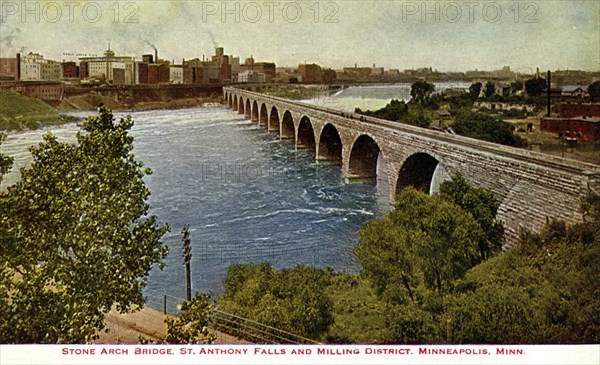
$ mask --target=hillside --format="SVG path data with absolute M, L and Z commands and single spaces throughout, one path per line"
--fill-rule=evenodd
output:
M 35 129 L 47 125 L 56 125 L 66 123 L 77 119 L 71 116 L 61 115 L 53 108 L 42 101 L 37 99 L 33 99 L 13 92 L 4 91 L 0 91 L 0 130 L 16 130 Z

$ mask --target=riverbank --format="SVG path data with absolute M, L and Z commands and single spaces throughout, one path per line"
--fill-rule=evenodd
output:
M 124 103 L 110 97 L 93 93 L 65 98 L 59 102 L 50 104 L 38 99 L 31 98 L 12 92 L 0 91 L 0 131 L 13 131 L 36 130 L 47 126 L 60 125 L 72 122 L 76 122 L 78 118 L 64 113 L 83 111 L 95 112 L 101 103 L 113 111 L 133 111 L 175 109 L 217 105 L 222 105 L 221 96 L 216 96 L 197 98 L 170 99 L 162 101 L 151 101 L 131 103 Z
M 59 125 L 74 121 L 78 118 L 60 114 L 58 110 L 40 100 L 31 98 L 12 92 L 0 90 L 0 131 L 16 131 L 37 129 L 46 126 Z

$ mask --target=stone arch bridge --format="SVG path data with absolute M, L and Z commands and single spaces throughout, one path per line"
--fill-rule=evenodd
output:
M 342 177 L 349 179 L 376 179 L 378 159 L 382 159 L 389 181 L 391 202 L 402 188 L 410 185 L 427 192 L 433 191 L 440 180 L 461 175 L 473 185 L 492 191 L 499 203 L 498 217 L 505 225 L 507 245 L 512 245 L 518 238 L 521 228 L 539 231 L 550 217 L 561 219 L 571 224 L 580 222 L 584 219 L 580 208 L 581 200 L 591 190 L 600 192 L 600 166 L 552 156 L 388 121 L 316 106 L 232 87 L 225 87 L 222 92 L 226 105 L 284 139 L 293 140 L 297 149 L 307 149 L 313 151 L 316 159 L 336 162 L 342 165 Z

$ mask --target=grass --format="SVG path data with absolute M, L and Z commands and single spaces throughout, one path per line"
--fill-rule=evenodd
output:
M 13 92 L 4 91 L 0 91 L 0 130 L 15 131 L 40 128 L 49 125 L 57 125 L 69 122 L 76 121 L 77 117 L 62 115 L 56 110 L 42 101 L 37 99 L 33 99 Z

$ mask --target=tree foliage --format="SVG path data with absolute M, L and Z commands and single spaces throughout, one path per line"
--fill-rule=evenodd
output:
M 142 306 L 144 302 L 141 290 L 146 285 L 146 278 L 153 265 L 160 264 L 168 249 L 160 243 L 160 238 L 168 230 L 168 226 L 157 226 L 156 216 L 148 216 L 148 205 L 146 201 L 150 193 L 142 178 L 152 172 L 135 159 L 132 153 L 133 139 L 128 133 L 133 124 L 129 117 L 116 122 L 108 109 L 101 108 L 99 116 L 92 116 L 81 124 L 82 130 L 77 136 L 77 144 L 60 143 L 50 132 L 44 136 L 43 142 L 30 149 L 34 162 L 22 171 L 22 177 L 0 200 L 0 243 L 2 292 L 0 296 L 0 342 L 33 342 L 37 343 L 86 342 L 94 338 L 94 333 L 104 327 L 104 315 L 115 303 L 117 309 L 123 312 L 135 306 Z
M 503 243 L 504 229 L 502 223 L 496 220 L 498 205 L 495 198 L 492 193 L 486 190 L 474 188 L 462 177 L 458 177 L 452 180 L 444 182 L 440 188 L 440 195 L 445 199 L 456 204 L 472 215 L 484 233 L 480 238 L 479 242 L 480 258 L 484 260 L 490 257 L 494 252 L 498 252 L 501 248 Z
M 230 266 L 225 281 L 225 290 L 223 296 L 218 299 L 217 303 L 220 309 L 229 312 L 311 339 L 317 339 L 326 332 L 333 321 L 331 311 L 331 303 L 324 291 L 329 279 L 329 272 L 309 266 L 299 265 L 292 269 L 287 269 L 279 271 L 275 270 L 267 263 L 255 265 L 238 264 Z
M 355 112 L 360 114 L 402 123 L 425 128 L 429 126 L 430 122 L 425 115 L 425 113 L 422 105 L 407 104 L 403 101 L 393 100 L 382 109 L 372 111 L 368 110 L 363 112 L 360 108 L 355 108 Z
M 419 104 L 419 106 L 412 108 L 409 113 L 400 117 L 399 121 L 402 123 L 416 126 L 420 127 L 425 128 L 429 127 L 430 123 L 429 119 L 426 116 L 423 109 Z
M 359 232 L 360 241 L 356 249 L 356 254 L 365 272 L 373 281 L 379 293 L 391 295 L 398 289 L 393 287 L 398 283 L 411 301 L 416 301 L 414 292 L 421 279 L 428 289 L 433 289 L 440 295 L 452 290 L 452 282 L 463 275 L 466 271 L 477 263 L 478 242 L 483 233 L 474 218 L 457 205 L 445 200 L 440 196 L 429 196 L 412 188 L 407 188 L 398 196 L 395 210 L 387 214 L 383 219 L 370 222 Z
M 458 286 L 447 316 L 453 319 L 454 342 L 487 343 L 598 343 L 600 339 L 600 276 L 600 237 L 597 233 L 599 221 L 568 227 L 562 222 L 552 221 L 538 234 L 524 232 L 518 246 L 480 265 L 469 272 Z
M 525 87 L 527 94 L 533 97 L 537 96 L 543 93 L 543 91 L 547 88 L 547 84 L 546 80 L 540 77 L 534 77 L 534 78 L 526 80 L 525 85 Z
M 524 86 L 523 82 L 518 80 L 513 82 L 510 85 L 512 94 L 515 94 L 520 91 L 523 90 Z
M 462 110 L 457 114 L 453 128 L 457 134 L 490 142 L 517 147 L 523 147 L 527 145 L 527 141 L 513 133 L 513 127 L 508 123 L 489 115 L 474 112 L 467 110 Z
M 196 344 L 211 343 L 215 341 L 217 337 L 215 333 L 209 330 L 209 321 L 215 305 L 211 302 L 211 296 L 208 294 L 197 293 L 195 297 L 189 302 L 184 302 L 181 309 L 182 313 L 179 317 L 174 318 L 170 317 L 166 317 L 167 332 L 166 336 L 155 342 L 159 343 L 182 344 Z M 153 342 L 145 338 L 141 337 L 139 342 L 147 344 Z
M 598 343 L 600 337 L 600 195 L 590 195 L 584 202 L 585 223 L 570 227 L 561 222 L 551 221 L 539 235 L 524 231 L 517 247 L 496 254 L 497 243 L 492 243 L 489 253 L 481 254 L 482 240 L 492 241 L 499 238 L 480 227 L 500 229 L 501 225 L 493 220 L 497 207 L 493 197 L 484 191 L 470 187 L 460 178 L 443 184 L 439 195 L 431 197 L 408 188 L 399 197 L 396 211 L 388 213 L 384 218 L 370 222 L 360 232 L 360 242 L 356 250 L 364 271 L 357 275 L 334 273 L 328 270 L 301 267 L 291 270 L 275 271 L 268 265 L 233 265 L 225 281 L 226 293 L 219 301 L 230 311 L 286 329 L 294 328 L 292 322 L 315 317 L 305 314 L 318 312 L 320 301 L 328 303 L 329 326 L 320 326 L 314 338 L 330 342 L 427 343 Z M 297 271 L 293 281 L 286 277 L 292 271 Z M 305 295 L 308 287 L 315 295 Z M 293 314 L 297 306 L 303 309 Z
M 489 81 L 485 83 L 484 93 L 485 97 L 489 99 L 490 98 L 495 95 L 496 87 L 496 86 L 493 82 Z
M 600 100 L 600 81 L 595 81 L 587 87 L 587 90 L 590 98 L 592 102 L 599 102 Z
M 417 81 L 412 84 L 410 93 L 413 101 L 423 104 L 429 96 L 435 91 L 435 85 L 424 81 Z
M 475 101 L 479 96 L 481 92 L 482 88 L 482 84 L 481 82 L 477 82 L 472 84 L 471 85 L 469 88 L 469 95 L 471 99 L 471 100 Z
M 383 108 L 375 111 L 366 110 L 368 111 L 363 111 L 359 108 L 355 108 L 355 112 L 361 114 L 391 121 L 397 121 L 403 116 L 408 115 L 408 107 L 404 101 L 394 100 L 389 101 L 391 102 Z

